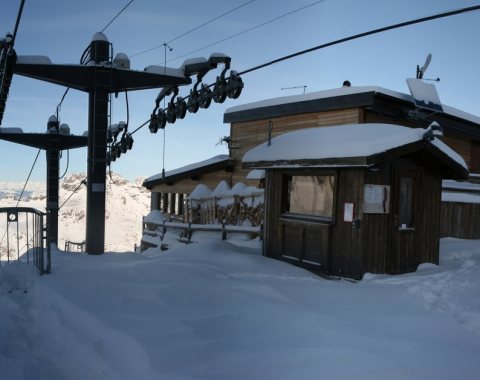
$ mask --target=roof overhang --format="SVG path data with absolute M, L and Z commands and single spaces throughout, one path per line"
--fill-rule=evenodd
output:
M 186 179 L 197 180 L 203 175 L 217 171 L 225 171 L 229 172 L 233 170 L 234 160 L 230 158 L 225 158 L 225 159 L 201 166 L 188 170 L 178 172 L 174 171 L 176 173 L 169 175 L 167 172 L 164 178 L 160 177 L 158 178 L 148 179 L 143 182 L 143 186 L 150 190 L 157 185 L 161 185 L 174 186 L 175 182 Z

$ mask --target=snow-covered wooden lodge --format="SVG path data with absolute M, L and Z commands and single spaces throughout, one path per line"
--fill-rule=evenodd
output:
M 412 128 L 389 124 L 370 123 L 304 129 L 285 133 L 248 151 L 243 158 L 244 168 L 266 169 L 265 188 L 264 255 L 288 261 L 320 272 L 360 279 L 365 272 L 382 273 L 402 273 L 414 271 L 421 262 L 439 263 L 441 183 L 444 178 L 465 179 L 469 173 L 463 158 L 435 136 L 434 128 Z
M 473 179 L 480 174 L 480 118 L 451 107 L 443 105 L 443 110 L 434 113 L 423 111 L 417 107 L 412 96 L 383 88 L 371 86 L 357 87 L 351 86 L 301 95 L 283 97 L 232 107 L 224 114 L 224 122 L 230 123 L 230 134 L 228 138 L 229 154 L 220 156 L 166 173 L 164 177 L 160 174 L 147 179 L 144 184 L 152 193 L 152 209 L 159 209 L 173 213 L 182 213 L 181 205 L 188 194 L 200 183 L 207 184 L 212 190 L 222 179 L 232 186 L 239 182 L 244 182 L 248 185 L 259 186 L 263 179 L 257 174 L 263 171 L 252 172 L 252 165 L 242 165 L 243 156 L 253 148 L 285 133 L 310 128 L 317 128 L 341 125 L 356 125 L 360 128 L 371 123 L 393 124 L 411 128 L 427 129 L 434 120 L 442 127 L 443 136 L 438 138 L 462 157 Z M 459 172 L 454 170 L 449 172 L 444 164 L 442 167 L 448 175 L 440 174 L 442 178 L 458 178 Z M 269 197 L 280 195 L 282 188 L 275 191 L 266 190 L 266 203 Z M 442 227 L 451 221 L 442 219 Z M 300 149 L 292 145 L 291 150 Z M 362 220 L 364 215 L 359 215 L 358 219 Z M 389 186 L 393 186 L 393 182 L 389 181 Z M 440 197 L 440 193 L 433 196 Z

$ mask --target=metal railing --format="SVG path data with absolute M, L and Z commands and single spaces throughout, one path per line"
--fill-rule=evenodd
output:
M 72 252 L 70 251 L 77 252 L 85 252 L 86 241 L 79 242 L 65 241 L 65 251 L 68 252 Z
M 48 235 L 48 229 L 46 223 L 46 214 L 33 208 L 21 207 L 4 207 L 0 209 L 0 236 L 2 236 L 0 243 L 0 266 L 10 263 L 12 261 L 20 261 L 32 264 L 36 266 L 40 274 L 50 273 L 51 269 L 51 253 Z M 2 229 L 5 232 L 1 233 Z

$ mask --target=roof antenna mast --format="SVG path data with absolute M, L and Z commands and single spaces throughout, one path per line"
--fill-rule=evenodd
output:
M 431 61 L 432 55 L 433 54 L 429 53 L 426 58 L 426 60 L 424 64 L 421 69 L 418 64 L 416 70 L 416 79 L 423 79 L 423 76 L 429 65 Z

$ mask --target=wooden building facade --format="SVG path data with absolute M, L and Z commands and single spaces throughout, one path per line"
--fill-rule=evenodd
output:
M 304 130 L 303 141 L 298 139 L 299 132 L 287 133 L 272 140 L 271 145 L 263 144 L 246 153 L 243 163 L 245 169 L 266 168 L 265 191 L 264 256 L 285 260 L 317 272 L 360 279 L 364 273 L 401 273 L 415 271 L 418 265 L 425 262 L 438 263 L 439 255 L 441 185 L 442 178 L 467 178 L 468 172 L 463 159 L 440 141 L 431 141 L 421 130 L 381 124 L 366 124 Z M 295 152 L 284 153 L 289 149 L 301 148 Z M 366 131 L 362 141 L 362 128 Z
M 242 167 L 242 158 L 246 152 L 267 140 L 288 132 L 314 127 L 323 127 L 335 125 L 377 123 L 392 123 L 414 128 L 425 128 L 433 121 L 439 122 L 443 130 L 442 140 L 461 155 L 472 173 L 480 173 L 480 118 L 447 106 L 443 106 L 443 112 L 423 112 L 415 107 L 413 96 L 374 86 L 345 87 L 308 94 L 278 98 L 229 108 L 224 115 L 224 122 L 230 123 L 230 134 L 228 138 L 229 154 L 214 164 L 209 160 L 168 172 L 163 179 L 159 174 L 147 179 L 144 184 L 152 193 L 152 209 L 159 209 L 171 213 L 181 214 L 179 199 L 184 199 L 200 182 L 212 189 L 222 180 L 232 186 L 239 182 L 259 187 L 259 179 L 253 180 L 246 179 L 250 169 Z M 480 221 L 477 228 L 480 234 Z M 452 223 L 449 219 L 443 223 Z
M 224 122 L 230 123 L 230 156 L 233 162 L 233 180 L 244 178 L 250 169 L 242 168 L 241 161 L 247 151 L 269 139 L 291 131 L 307 128 L 349 124 L 382 123 L 396 124 L 414 128 L 426 128 L 434 121 L 440 124 L 443 130 L 442 140 L 461 155 L 467 164 L 471 173 L 480 173 L 480 117 L 447 106 L 443 106 L 444 112 L 435 113 L 418 110 L 411 95 L 405 94 L 374 86 L 345 87 L 308 94 L 278 98 L 232 107 L 224 114 Z
M 222 181 L 226 181 L 231 187 L 232 183 L 233 160 L 227 155 L 219 155 L 207 160 L 166 172 L 164 176 L 162 174 L 158 174 L 145 180 L 143 185 L 151 191 L 151 210 L 159 210 L 166 214 L 175 215 L 183 217 L 185 209 L 185 201 L 187 197 L 200 182 L 210 188 L 214 188 Z

